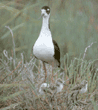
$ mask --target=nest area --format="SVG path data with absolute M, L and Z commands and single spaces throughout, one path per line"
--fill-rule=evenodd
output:
M 36 110 L 43 110 L 41 109 L 48 110 L 50 109 L 55 110 L 65 109 L 68 110 L 94 110 L 94 109 L 98 104 L 98 99 L 97 80 L 97 69 L 93 72 L 96 72 L 92 76 L 93 69 L 90 70 L 90 65 L 92 64 L 91 62 L 87 62 L 80 60 L 76 60 L 76 57 L 73 61 L 68 67 L 66 65 L 62 72 L 58 69 L 54 69 L 53 72 L 54 76 L 53 77 L 53 81 L 51 80 L 52 68 L 50 65 L 46 64 L 47 72 L 47 80 L 46 84 L 49 84 L 49 86 L 41 88 L 43 89 L 43 94 L 40 94 L 39 90 L 44 81 L 45 76 L 45 72 L 44 72 L 42 63 L 41 61 L 37 61 L 34 57 L 28 62 L 24 62 L 23 54 L 21 54 L 21 58 L 20 60 L 16 59 L 15 62 L 12 57 L 8 57 L 8 54 L 6 50 L 4 52 L 4 56 L 7 58 L 3 60 L 0 59 L 1 66 L 0 71 L 0 98 L 1 96 L 0 100 L 0 108 L 18 109 L 22 109 L 27 110 L 25 109 Z M 88 84 L 86 92 L 82 93 L 80 92 L 81 88 L 85 85 L 81 82 L 85 80 L 86 80 L 87 85 Z M 57 88 L 59 85 L 59 83 L 63 83 L 63 88 L 58 92 L 57 93 Z M 77 67 L 76 66 L 75 61 L 80 61 Z M 15 64 L 15 67 L 11 65 Z M 57 79 L 59 82 L 58 84 Z

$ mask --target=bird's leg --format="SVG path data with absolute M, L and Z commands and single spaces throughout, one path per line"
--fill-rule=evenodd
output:
M 45 78 L 44 82 L 46 82 L 47 75 L 46 66 L 45 68 L 45 63 L 43 61 L 43 68 L 45 72 Z
M 54 62 L 52 62 L 52 74 L 51 81 L 54 82 L 53 77 L 53 72 L 54 66 Z

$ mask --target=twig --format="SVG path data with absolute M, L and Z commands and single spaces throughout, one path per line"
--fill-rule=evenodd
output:
M 3 53 L 5 57 L 6 57 L 9 62 L 10 59 L 10 61 L 14 58 L 10 57 L 9 59 L 8 54 L 9 53 L 5 50 L 3 50 Z
M 24 60 L 23 53 L 21 53 L 21 59 L 23 59 L 19 62 L 18 63 L 19 65 L 22 60 L 22 66 L 18 71 L 19 74 L 23 68 L 24 63 L 23 58 Z
M 17 69 L 20 65 L 22 62 L 22 60 L 13 71 L 9 74 L 4 77 L 1 81 L 1 82 L 6 78 L 8 77 L 6 76 L 9 76 L 13 74 L 16 69 L 17 71 Z
M 12 36 L 13 47 L 14 57 L 13 61 L 14 67 L 15 69 L 15 44 L 13 35 L 13 31 L 11 30 L 9 26 L 4 26 L 9 29 Z
M 90 45 L 85 48 L 84 54 L 82 59 L 81 68 L 82 68 L 84 58 L 85 58 L 88 47 L 89 49 L 94 43 L 98 43 L 96 42 L 92 42 Z
M 69 82 L 74 76 L 73 74 L 71 78 L 70 78 L 63 82 L 65 83 L 62 84 L 67 85 L 65 84 L 68 80 Z
M 97 42 L 93 42 L 88 46 L 86 47 L 84 52 L 83 59 L 82 59 L 83 61 L 86 55 L 87 49 L 91 47 L 94 43 L 98 43 Z

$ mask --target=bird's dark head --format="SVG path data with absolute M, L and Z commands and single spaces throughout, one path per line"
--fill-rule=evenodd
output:
M 44 17 L 48 17 L 50 14 L 50 8 L 47 6 L 43 6 L 41 9 L 41 15 Z

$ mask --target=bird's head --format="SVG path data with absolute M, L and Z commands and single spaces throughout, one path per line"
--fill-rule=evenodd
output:
M 64 81 L 62 79 L 58 78 L 56 82 L 56 85 L 59 86 L 64 84 Z
M 84 79 L 81 83 L 81 84 L 86 85 L 88 82 L 85 80 Z
M 41 16 L 45 18 L 50 16 L 50 8 L 47 6 L 43 6 L 41 9 Z

